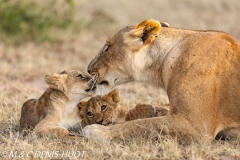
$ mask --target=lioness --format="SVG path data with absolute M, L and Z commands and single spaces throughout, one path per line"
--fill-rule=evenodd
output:
M 117 105 L 120 100 L 120 94 L 118 89 L 115 89 L 103 96 L 97 96 L 93 97 L 87 101 L 81 101 L 78 105 L 80 112 L 80 116 L 82 119 L 82 127 L 85 127 L 86 125 L 97 124 L 105 125 L 116 124 L 124 123 L 124 122 L 132 120 L 139 119 L 154 117 L 166 115 L 168 112 L 168 108 L 159 106 L 155 107 L 151 105 L 143 104 L 138 104 L 133 108 L 129 106 L 127 106 Z
M 108 40 L 100 52 L 90 63 L 88 67 L 88 72 L 95 77 L 98 84 L 109 88 L 132 81 L 138 81 L 164 88 L 167 93 L 170 104 L 169 114 L 165 116 L 145 119 L 140 119 L 108 127 L 104 126 L 96 125 L 87 126 L 83 131 L 84 135 L 91 138 L 101 139 L 110 138 L 128 138 L 135 134 L 144 136 L 160 134 L 166 134 L 187 140 L 192 139 L 205 142 L 211 142 L 219 132 L 222 136 L 236 137 L 240 136 L 240 44 L 232 37 L 226 33 L 219 31 L 210 31 L 186 30 L 168 27 L 162 27 L 158 21 L 149 19 L 134 25 L 127 26 L 121 30 Z
M 72 128 L 76 129 L 80 128 L 79 122 L 81 122 L 77 105 L 83 98 L 93 95 L 95 93 L 96 85 L 92 79 L 88 74 L 79 71 L 74 70 L 66 71 L 59 74 L 44 75 L 45 80 L 49 87 L 38 100 L 34 99 L 31 99 L 25 102 L 22 107 L 20 122 L 21 129 L 29 129 L 34 128 L 35 132 L 40 135 L 53 135 L 58 136 L 64 138 L 70 138 L 68 129 Z

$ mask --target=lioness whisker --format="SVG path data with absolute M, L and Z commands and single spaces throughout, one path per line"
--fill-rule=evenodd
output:
M 95 75 L 92 77 L 91 78 L 88 82 L 89 85 L 91 82 L 97 83 L 96 82 L 97 75 Z
M 87 83 L 88 84 L 89 84 L 94 81 L 92 77 Z

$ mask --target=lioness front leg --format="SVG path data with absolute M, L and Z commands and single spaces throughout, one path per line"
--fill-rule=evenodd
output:
M 89 138 L 94 139 L 100 141 L 106 140 L 110 140 L 114 138 L 125 139 L 130 138 L 134 136 L 153 137 L 155 137 L 161 135 L 170 135 L 174 137 L 178 137 L 180 139 L 189 140 L 194 139 L 200 142 L 201 142 L 202 137 L 192 126 L 187 120 L 181 117 L 179 117 L 171 115 L 166 115 L 168 116 L 164 116 L 144 119 L 139 119 L 127 122 L 122 124 L 118 124 L 111 126 L 94 125 L 90 125 L 84 128 L 83 131 L 83 135 Z M 208 138 L 208 142 L 212 141 L 214 137 L 213 137 L 209 139 Z

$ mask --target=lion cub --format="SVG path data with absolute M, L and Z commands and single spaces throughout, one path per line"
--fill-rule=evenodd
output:
M 72 128 L 75 129 L 79 129 L 80 127 L 79 122 L 81 122 L 81 118 L 79 115 L 79 111 L 77 105 L 82 99 L 86 97 L 91 96 L 95 93 L 96 85 L 95 83 L 88 74 L 79 71 L 73 70 L 68 71 L 63 71 L 62 73 L 58 74 L 45 75 L 44 78 L 49 87 L 38 100 L 36 99 L 31 99 L 25 102 L 22 107 L 20 122 L 21 129 L 34 129 L 38 135 L 53 135 L 58 136 L 64 138 L 70 138 L 68 129 Z
M 128 106 L 121 106 L 117 104 L 120 100 L 119 89 L 115 89 L 103 96 L 97 96 L 93 97 L 87 101 L 81 101 L 78 105 L 80 113 L 80 117 L 83 119 L 81 123 L 83 127 L 87 125 L 94 124 L 99 124 L 103 125 L 116 124 L 123 123 L 126 121 L 154 117 L 166 115 L 168 114 L 168 106 L 159 106 L 155 107 L 151 105 L 143 104 L 139 104 L 132 108 Z

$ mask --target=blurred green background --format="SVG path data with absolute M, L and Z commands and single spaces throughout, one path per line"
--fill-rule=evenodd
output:
M 219 30 L 227 32 L 240 41 L 240 0 L 129 0 L 23 0 L 0 0 L 0 66 L 1 70 L 0 81 L 0 153 L 7 151 L 23 151 L 35 150 L 39 151 L 58 150 L 62 151 L 73 150 L 86 150 L 87 159 L 205 159 L 239 159 L 240 155 L 239 148 L 239 141 L 213 143 L 204 147 L 194 143 L 191 146 L 181 145 L 174 139 L 169 139 L 165 141 L 157 142 L 134 141 L 125 145 L 103 145 L 100 143 L 96 145 L 88 141 L 69 144 L 59 141 L 54 143 L 50 140 L 32 138 L 22 139 L 19 133 L 19 122 L 21 109 L 22 105 L 27 99 L 40 97 L 47 87 L 43 77 L 44 75 L 63 71 L 64 70 L 75 69 L 83 71 L 87 71 L 87 66 L 94 56 L 100 51 L 108 37 L 112 36 L 122 28 L 131 24 L 139 23 L 146 19 L 156 19 L 156 20 L 169 23 L 171 27 L 199 30 Z M 134 106 L 139 103 L 159 105 L 168 103 L 168 98 L 165 92 L 158 88 L 136 82 L 132 82 L 119 86 L 121 94 L 121 104 L 125 105 Z
M 111 0 L 59 0 L 0 0 L 0 40 L 6 44 L 20 44 L 28 41 L 41 42 L 58 42 L 72 37 L 79 36 L 84 32 L 92 32 L 97 35 L 104 34 L 110 36 L 126 25 L 137 23 L 150 18 L 168 22 L 173 27 L 188 29 L 202 29 L 221 30 L 229 33 L 239 40 L 240 38 L 240 1 L 238 0 L 146 0 L 148 1 L 130 0 L 113 1 Z M 69 34 L 62 36 L 63 32 L 67 32 Z
M 87 65 L 103 46 L 106 40 L 127 25 L 139 23 L 146 19 L 156 19 L 156 20 L 169 23 L 171 27 L 200 30 L 218 30 L 225 31 L 240 41 L 240 0 L 148 0 L 144 1 L 138 0 L 123 0 L 119 1 L 107 0 L 0 0 L 0 67 L 4 69 L 0 75 L 8 80 L 17 80 L 22 81 L 42 78 L 43 74 L 59 72 L 69 69 L 76 69 L 86 71 Z

